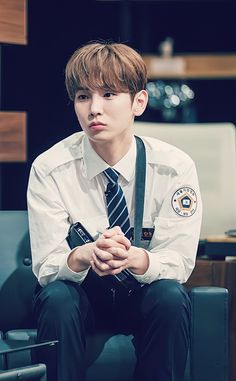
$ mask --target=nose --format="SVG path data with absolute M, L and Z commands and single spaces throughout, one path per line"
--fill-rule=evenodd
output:
M 92 98 L 91 96 L 90 109 L 90 115 L 93 116 L 93 117 L 97 115 L 101 115 L 103 112 L 103 101 L 102 97 L 97 94 L 93 94 Z

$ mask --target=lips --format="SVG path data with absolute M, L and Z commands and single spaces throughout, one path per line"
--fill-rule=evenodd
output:
M 104 123 L 97 121 L 98 122 L 93 122 L 89 125 L 89 129 L 90 128 L 96 131 L 99 131 L 104 129 L 105 125 Z
M 95 121 L 97 122 L 92 122 L 89 126 L 89 127 L 104 126 L 105 126 L 105 124 L 99 121 Z

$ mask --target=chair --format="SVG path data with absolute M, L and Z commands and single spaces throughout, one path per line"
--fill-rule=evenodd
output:
M 31 269 L 31 259 L 28 228 L 27 211 L 0 211 L 0 256 L 1 260 L 0 275 L 0 332 L 0 351 L 9 348 L 16 346 L 28 345 L 34 343 L 36 338 L 36 330 L 31 311 L 31 299 L 36 281 Z M 212 287 L 196 287 L 189 291 L 192 302 L 191 337 L 191 347 L 185 381 L 226 381 L 228 370 L 228 294 L 226 288 Z M 111 332 L 100 332 L 94 337 L 89 337 L 87 359 L 88 364 L 87 381 L 131 381 L 135 362 L 135 355 L 132 343 L 132 335 L 115 334 Z M 32 362 L 31 350 L 10 353 L 0 355 L 0 368 L 6 371 L 14 368 L 31 366 Z
M 235 137 L 235 126 L 231 123 L 205 123 L 185 124 L 142 122 L 135 122 L 134 128 L 135 134 L 140 135 L 154 137 L 178 147 L 187 153 L 195 162 L 198 174 L 203 203 L 203 217 L 201 233 L 201 239 L 205 239 L 210 236 L 221 235 L 227 230 L 236 228 L 236 160 Z
M 0 371 L 0 381 L 15 381 L 19 380 L 24 381 L 28 380 L 33 381 L 46 381 L 46 366 L 43 364 L 35 364 L 37 365 L 28 366 L 4 371 Z

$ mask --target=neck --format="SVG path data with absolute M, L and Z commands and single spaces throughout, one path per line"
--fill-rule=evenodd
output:
M 95 151 L 109 166 L 113 166 L 121 160 L 124 155 L 128 152 L 130 148 L 132 143 L 133 135 L 131 135 L 128 137 L 126 136 L 125 138 L 114 141 L 99 142 L 99 143 L 93 141 L 89 141 L 91 145 Z

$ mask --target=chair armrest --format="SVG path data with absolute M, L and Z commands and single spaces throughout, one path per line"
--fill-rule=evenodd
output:
M 228 290 L 220 287 L 193 287 L 189 293 L 192 304 L 191 347 L 190 354 L 190 365 L 191 381 L 224 381 L 228 380 Z

